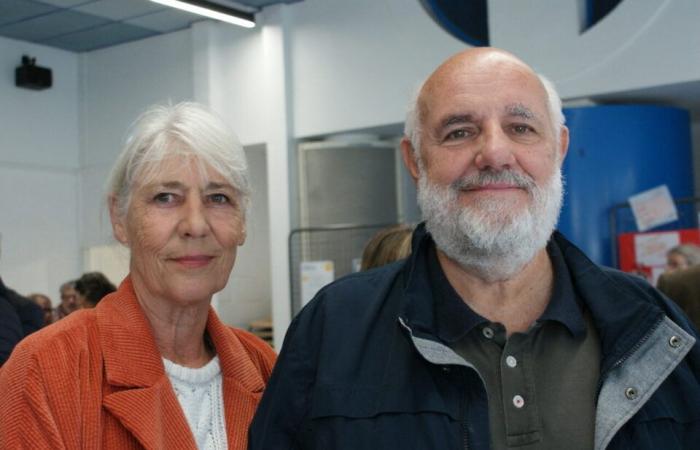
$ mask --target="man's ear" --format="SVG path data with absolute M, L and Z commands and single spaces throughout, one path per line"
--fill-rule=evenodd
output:
M 568 151 L 569 143 L 569 131 L 566 126 L 562 125 L 560 132 L 559 142 L 560 142 L 559 148 L 560 156 L 560 161 L 563 162 L 566 155 Z
M 128 246 L 128 240 L 126 230 L 126 226 L 124 222 L 124 218 L 119 212 L 117 199 L 114 195 L 110 195 L 108 201 L 109 205 L 109 209 L 110 219 L 112 225 L 114 237 L 122 244 Z
M 403 137 L 400 144 L 403 158 L 404 164 L 412 178 L 416 183 L 419 177 L 419 173 L 418 164 L 416 158 L 420 157 L 414 152 L 413 146 L 411 142 L 407 137 Z

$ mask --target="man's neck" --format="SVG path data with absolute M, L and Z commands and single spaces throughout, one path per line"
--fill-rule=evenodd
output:
M 547 251 L 543 248 L 520 272 L 510 279 L 503 281 L 487 281 L 450 259 L 440 251 L 437 252 L 438 260 L 450 284 L 466 304 L 475 312 L 490 321 L 502 323 L 505 327 L 508 335 L 517 332 L 524 332 L 543 314 L 550 300 L 553 283 L 553 269 Z

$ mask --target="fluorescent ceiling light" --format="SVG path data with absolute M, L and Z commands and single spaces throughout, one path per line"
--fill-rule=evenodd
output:
M 225 22 L 248 28 L 255 27 L 254 15 L 223 6 L 212 2 L 200 0 L 150 0 L 150 1 L 168 6 L 204 16 Z

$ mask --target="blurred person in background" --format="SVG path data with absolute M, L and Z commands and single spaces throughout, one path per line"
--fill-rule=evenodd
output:
M 77 296 L 77 292 L 75 289 L 76 280 L 70 280 L 61 285 L 60 290 L 59 288 L 61 302 L 56 309 L 55 316 L 55 321 L 63 318 L 74 312 L 79 308 Z
M 107 277 L 100 272 L 89 272 L 82 275 L 75 283 L 75 289 L 77 293 L 77 303 L 80 308 L 94 308 L 100 300 L 108 294 L 116 291 L 115 285 L 111 283 Z
M 54 315 L 54 310 L 51 301 L 49 297 L 43 294 L 37 293 L 33 293 L 27 296 L 31 300 L 41 308 L 43 312 L 44 326 L 50 325 L 53 321 Z
M 7 287 L 0 277 L 0 367 L 7 360 L 14 348 L 22 339 L 40 328 L 44 325 L 44 321 L 42 309 L 31 300 L 22 296 L 15 291 Z M 0 448 L 5 448 L 1 444 Z
M 700 264 L 695 264 L 690 267 L 676 270 L 662 274 L 657 281 L 657 288 L 679 305 L 692 321 L 697 330 L 700 330 Z
M 21 321 L 14 308 L 6 299 L 0 296 L 0 368 L 9 357 L 13 349 L 23 337 L 22 325 Z
M 380 230 L 369 240 L 364 249 L 361 262 L 361 270 L 367 270 L 385 265 L 389 263 L 403 259 L 410 255 L 411 249 L 411 239 L 413 227 L 407 225 L 401 224 Z
M 686 268 L 700 264 L 700 247 L 694 244 L 681 244 L 670 249 L 667 253 L 667 263 L 665 273 L 670 273 L 677 270 Z
M 243 148 L 229 128 L 208 110 L 192 102 L 171 106 L 154 106 L 138 118 L 112 171 L 108 188 L 108 205 L 115 238 L 130 249 L 130 273 L 115 292 L 102 299 L 95 308 L 80 310 L 20 343 L 0 373 L 0 448 L 54 449 L 58 448 L 247 449 L 249 425 L 276 358 L 270 346 L 250 333 L 224 325 L 210 305 L 213 294 L 224 289 L 236 259 L 237 248 L 245 242 L 250 187 Z

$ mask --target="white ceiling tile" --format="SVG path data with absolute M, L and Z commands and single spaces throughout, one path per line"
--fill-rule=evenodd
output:
M 195 21 L 205 20 L 204 17 L 173 9 L 170 9 L 146 15 L 133 19 L 124 21 L 127 23 L 157 31 L 164 32 L 174 31 L 180 29 L 185 28 Z
M 118 21 L 125 19 L 138 17 L 147 14 L 166 9 L 164 6 L 147 0 L 100 0 L 73 8 L 74 10 Z

